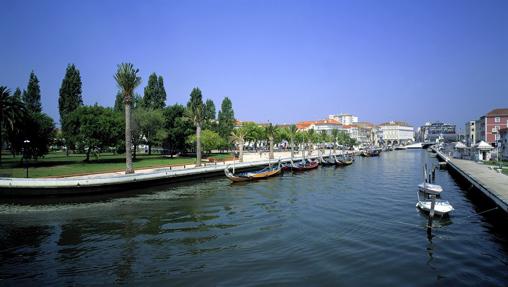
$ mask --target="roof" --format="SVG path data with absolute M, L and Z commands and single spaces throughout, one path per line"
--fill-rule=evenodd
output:
M 310 121 L 306 121 L 298 122 L 296 125 L 298 129 L 303 129 L 307 128 L 312 125 L 339 125 L 340 123 L 339 121 L 332 119 L 324 119 L 326 120 Z
M 494 148 L 489 144 L 484 141 L 482 141 L 475 145 L 476 148 L 482 150 L 490 150 Z
M 488 113 L 487 112 L 487 116 L 508 116 L 508 108 L 500 108 L 498 109 L 494 109 Z
M 401 121 L 392 121 L 384 123 L 383 123 L 378 126 L 401 126 L 412 127 L 412 126 L 405 122 Z
M 367 128 L 373 128 L 375 125 L 373 123 L 367 122 L 359 122 L 355 123 L 358 127 Z
M 461 142 L 457 142 L 455 146 L 456 149 L 462 149 L 467 148 L 467 146 Z

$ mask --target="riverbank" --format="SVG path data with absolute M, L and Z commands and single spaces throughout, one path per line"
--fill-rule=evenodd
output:
M 200 167 L 195 167 L 194 165 L 172 166 L 168 168 L 144 169 L 138 170 L 133 174 L 124 174 L 124 172 L 115 172 L 87 175 L 56 178 L 0 178 L 0 195 L 9 197 L 30 196 L 80 195 L 91 193 L 102 193 L 126 190 L 187 180 L 195 180 L 213 176 L 222 175 L 227 165 L 234 165 L 237 170 L 245 170 L 257 168 L 281 160 L 281 162 L 288 162 L 292 159 L 286 156 L 290 156 L 290 152 L 277 152 L 274 160 L 268 160 L 268 153 L 258 154 L 245 154 L 243 164 L 236 161 L 209 162 Z M 308 158 L 313 158 L 317 157 L 317 151 L 314 151 Z M 293 160 L 300 160 L 302 157 L 295 156 Z

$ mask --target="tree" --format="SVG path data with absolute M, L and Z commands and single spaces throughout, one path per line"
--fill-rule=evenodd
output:
M 294 156 L 294 144 L 295 142 L 298 129 L 297 129 L 296 125 L 291 125 L 289 128 L 290 139 L 291 153 L 291 158 L 295 157 Z
M 19 87 L 18 86 L 13 94 L 13 97 L 18 99 L 21 103 L 22 99 L 22 93 Z
M 196 167 L 202 166 L 201 165 L 201 130 L 205 114 L 204 105 L 202 99 L 202 94 L 200 89 L 196 87 L 192 90 L 189 101 L 187 104 L 187 111 L 188 115 L 194 124 L 196 128 Z
M 164 87 L 163 80 L 162 76 L 157 77 L 156 73 L 152 73 L 149 77 L 147 86 L 144 89 L 144 93 L 142 105 L 144 108 L 153 109 L 160 109 L 164 108 L 166 99 L 166 92 Z
M 129 63 L 123 63 L 118 65 L 118 69 L 114 77 L 121 92 L 123 96 L 125 113 L 125 138 L 126 160 L 126 174 L 134 173 L 132 162 L 132 148 L 131 125 L 131 107 L 135 88 L 141 84 L 141 77 L 138 76 L 139 69 L 134 68 L 133 64 Z
M 55 136 L 55 125 L 53 119 L 47 115 L 43 113 L 39 112 L 34 112 L 29 114 L 27 118 L 23 127 L 23 135 L 22 140 L 28 140 L 31 142 L 25 147 L 30 158 L 38 159 L 40 157 L 48 153 L 49 152 L 49 148 Z
M 204 128 L 216 131 L 217 130 L 216 121 L 216 110 L 214 102 L 210 99 L 207 99 L 204 105 L 205 107 Z
M 41 97 L 39 83 L 39 81 L 34 72 L 32 71 L 30 75 L 26 93 L 23 93 L 23 101 L 25 105 L 29 112 L 42 112 Z
M 336 153 L 336 149 L 338 137 L 340 132 L 339 131 L 338 129 L 333 129 L 332 132 L 333 149 L 333 151 L 334 155 Z
M 75 66 L 74 64 L 69 64 L 66 69 L 66 72 L 60 88 L 59 95 L 59 108 L 60 118 L 61 122 L 64 121 L 65 116 L 79 107 L 83 105 L 82 94 L 82 84 L 79 70 Z
M 235 129 L 231 132 L 230 141 L 231 141 L 238 145 L 239 151 L 239 161 L 243 163 L 243 150 L 247 134 L 247 130 L 245 128 L 241 127 L 236 129 Z
M 274 136 L 275 138 L 277 128 L 270 123 L 265 128 L 265 133 L 269 143 L 269 159 L 274 159 L 274 152 L 273 148 L 274 144 Z
M 188 136 L 194 133 L 194 128 L 192 123 L 186 116 L 186 111 L 183 105 L 176 104 L 171 106 L 166 107 L 163 112 L 164 120 L 164 127 L 166 131 L 166 137 L 163 143 L 164 148 L 169 150 L 169 153 L 171 156 L 177 152 L 184 152 L 185 150 L 186 140 Z
M 134 121 L 138 127 L 140 131 L 140 133 L 144 138 L 148 147 L 148 152 L 150 156 L 151 154 L 152 146 L 156 144 L 161 144 L 163 140 L 167 134 L 164 128 L 164 118 L 163 111 L 159 109 L 155 109 L 137 108 L 134 113 Z
M 235 120 L 234 113 L 231 100 L 227 97 L 225 97 L 221 105 L 221 109 L 218 114 L 218 131 L 221 137 L 226 138 L 230 135 L 235 125 Z
M 210 154 L 212 150 L 217 149 L 219 149 L 223 144 L 223 140 L 218 133 L 215 132 L 210 130 L 204 129 L 201 134 L 200 141 L 201 139 L 201 146 L 203 150 L 204 151 L 208 154 Z M 197 142 L 197 135 L 192 135 L 188 137 L 188 142 L 191 144 L 196 144 Z
M 59 95 L 59 107 L 60 119 L 62 130 L 64 140 L 66 148 L 68 154 L 69 149 L 73 147 L 75 143 L 72 143 L 71 139 L 76 131 L 70 130 L 66 124 L 65 120 L 67 115 L 79 107 L 83 105 L 82 94 L 82 84 L 79 71 L 74 64 L 68 64 L 65 75 L 60 88 Z
M 1 163 L 2 155 L 1 151 L 3 148 L 3 130 L 5 129 L 9 135 L 10 132 L 11 134 L 15 131 L 18 124 L 22 123 L 26 116 L 26 111 L 25 107 L 21 101 L 17 96 L 11 95 L 9 90 L 5 86 L 1 86 L 0 89 L 0 165 Z M 16 92 L 20 91 L 18 88 Z
M 74 136 L 73 141 L 82 146 L 82 148 L 86 150 L 86 157 L 85 161 L 89 161 L 91 152 L 95 150 L 113 146 L 117 144 L 121 137 L 123 132 L 122 125 L 122 115 L 114 112 L 111 108 L 106 108 L 96 105 L 92 106 L 81 106 L 67 116 L 68 125 L 73 129 L 79 131 Z

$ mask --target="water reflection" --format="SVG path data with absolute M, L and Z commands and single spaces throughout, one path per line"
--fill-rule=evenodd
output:
M 435 284 L 482 285 L 502 284 L 508 281 L 507 244 L 505 234 L 485 216 L 476 214 L 480 209 L 468 193 L 464 191 L 446 171 L 438 171 L 436 181 L 445 188 L 444 198 L 450 201 L 457 210 L 450 218 L 435 218 L 432 237 L 426 238 L 427 217 L 416 209 L 416 186 L 421 180 L 421 166 L 424 161 L 431 161 L 424 151 L 402 151 L 384 154 L 380 158 L 359 159 L 351 166 L 344 168 L 321 168 L 307 173 L 289 174 L 257 182 L 231 185 L 227 179 L 206 180 L 198 183 L 159 187 L 129 196 L 114 196 L 91 202 L 9 205 L 0 205 L 0 274 L 6 283 L 50 285 L 103 284 L 166 285 L 170 284 L 231 285 L 255 284 L 308 285 L 369 285 L 426 286 Z

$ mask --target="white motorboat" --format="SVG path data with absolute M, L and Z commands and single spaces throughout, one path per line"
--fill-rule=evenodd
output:
M 424 183 L 419 184 L 418 187 L 421 192 L 430 194 L 435 195 L 439 195 L 443 190 L 441 186 L 440 185 L 432 184 L 424 182 Z
M 405 146 L 407 150 L 408 149 L 421 149 L 423 148 L 423 144 L 420 142 L 418 143 L 416 143 Z
M 453 211 L 454 209 L 451 204 L 447 201 L 443 200 L 435 199 L 434 213 L 439 216 L 444 216 Z M 416 207 L 426 212 L 430 212 L 431 206 L 431 201 L 430 199 L 426 199 L 424 200 L 419 200 L 416 205 Z

